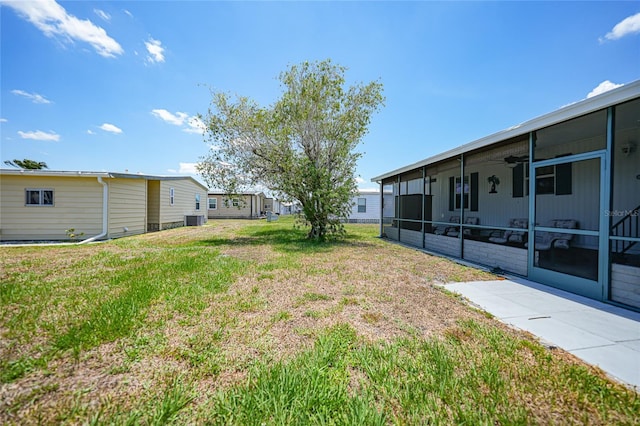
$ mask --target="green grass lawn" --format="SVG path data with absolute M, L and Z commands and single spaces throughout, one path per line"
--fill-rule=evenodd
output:
M 439 282 L 494 279 L 490 274 L 377 239 L 378 225 L 347 225 L 348 238 L 324 245 L 304 240 L 305 230 L 295 229 L 290 217 L 277 222 L 251 221 L 211 221 L 206 226 L 182 228 L 84 246 L 0 247 L 0 424 L 355 424 L 636 424 L 640 415 L 639 394 L 607 379 L 602 373 L 559 349 L 546 349 L 528 335 L 510 329 L 432 284 Z

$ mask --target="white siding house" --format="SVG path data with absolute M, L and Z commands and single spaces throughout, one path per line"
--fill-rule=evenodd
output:
M 532 280 L 591 298 L 640 310 L 640 80 L 568 106 L 470 143 L 373 178 L 383 192 L 381 236 L 435 252 L 527 277 Z
M 380 219 L 380 194 L 379 190 L 371 189 L 360 189 L 358 194 L 353 198 L 351 215 L 349 215 L 348 222 L 351 223 L 379 223 Z

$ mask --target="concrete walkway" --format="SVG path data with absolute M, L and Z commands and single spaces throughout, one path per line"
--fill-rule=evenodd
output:
M 490 313 L 505 323 L 536 335 L 545 343 L 559 347 L 571 353 L 592 365 L 597 366 L 613 378 L 626 384 L 640 391 L 640 314 L 563 291 L 519 278 L 509 278 L 504 280 L 445 284 L 443 288 L 461 295 L 473 304 Z

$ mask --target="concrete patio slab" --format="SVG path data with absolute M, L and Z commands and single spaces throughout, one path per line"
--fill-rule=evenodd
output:
M 571 351 L 572 353 L 590 364 L 600 366 L 605 365 L 607 368 L 606 372 L 612 376 L 629 384 L 640 383 L 640 361 L 639 352 L 623 345 L 612 345 L 612 346 L 581 349 Z
M 567 324 L 562 321 L 554 319 L 552 315 L 544 316 L 534 317 L 513 317 L 506 320 L 507 323 L 521 329 L 526 330 L 537 336 L 539 336 L 545 341 L 551 343 L 568 351 L 589 348 L 615 345 L 615 342 L 592 333 L 586 330 Z
M 611 377 L 640 391 L 640 313 L 635 312 L 582 297 L 574 294 L 519 278 L 509 277 L 508 279 L 482 282 L 452 283 L 442 285 L 448 290 L 461 295 L 474 305 L 493 315 L 505 323 L 536 335 L 545 343 L 559 347 L 573 354 L 588 363 L 598 367 Z

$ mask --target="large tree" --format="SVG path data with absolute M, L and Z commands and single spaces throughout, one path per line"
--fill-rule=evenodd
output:
M 45 162 L 38 162 L 33 160 L 27 159 L 21 160 L 15 159 L 12 161 L 4 161 L 4 163 L 10 166 L 23 169 L 34 170 L 47 169 L 48 167 Z
M 198 165 L 198 170 L 210 186 L 223 189 L 227 194 L 238 194 L 249 186 L 262 185 L 275 192 L 281 198 L 299 202 L 302 208 L 301 217 L 304 223 L 310 227 L 309 238 L 323 239 L 328 235 L 344 232 L 341 220 L 350 214 L 353 195 L 357 192 L 355 169 L 361 154 L 354 150 L 367 132 L 371 117 L 383 104 L 382 85 L 379 81 L 345 87 L 345 68 L 326 60 L 319 62 L 306 62 L 292 67 L 278 76 L 284 93 L 272 106 L 262 107 L 247 97 L 231 97 L 226 93 L 213 92 L 211 106 L 203 120 L 206 126 L 206 141 L 210 146 L 210 151 Z

